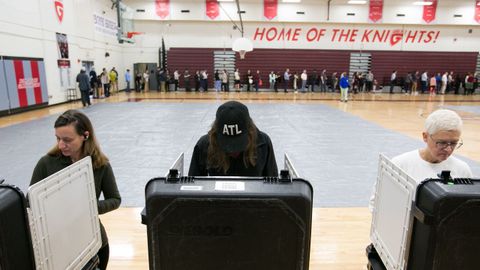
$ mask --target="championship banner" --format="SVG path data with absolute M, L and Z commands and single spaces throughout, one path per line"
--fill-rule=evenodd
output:
M 382 19 L 383 15 L 383 0 L 370 0 L 369 7 L 369 20 L 375 23 Z
M 475 20 L 478 22 L 476 23 L 480 23 L 480 0 L 477 0 L 475 4 Z
M 269 20 L 270 20 L 274 19 L 277 15 L 278 5 L 278 0 L 264 0 L 264 17 Z
M 219 16 L 219 5 L 217 0 L 206 0 L 206 14 L 209 18 L 213 20 Z
M 164 19 L 170 15 L 170 0 L 155 0 L 156 10 L 156 14 L 162 19 Z
M 68 43 L 67 39 L 67 35 L 65 34 L 60 33 L 56 33 L 57 44 L 58 48 L 59 56 L 60 59 L 68 59 L 69 57 Z
M 437 5 L 438 1 L 436 0 L 424 0 L 433 3 L 430 5 L 425 5 L 423 8 L 423 20 L 427 23 L 429 23 L 435 20 L 436 14 Z

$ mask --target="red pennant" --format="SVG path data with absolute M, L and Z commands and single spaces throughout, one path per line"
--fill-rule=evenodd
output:
M 369 13 L 369 18 L 372 22 L 376 22 L 382 19 L 383 15 L 383 0 L 370 0 Z
M 131 38 L 136 35 L 140 35 L 145 33 L 143 32 L 127 32 L 127 38 Z
M 206 0 L 206 14 L 209 18 L 213 20 L 219 16 L 219 8 L 218 1 L 216 0 Z
M 269 20 L 271 20 L 277 16 L 278 4 L 278 0 L 264 0 L 264 17 Z
M 170 9 L 170 0 L 155 0 L 156 8 L 156 13 L 160 18 L 165 19 L 168 15 L 169 17 Z
M 62 22 L 64 14 L 64 10 L 63 3 L 60 1 L 56 1 L 54 2 L 55 8 L 55 10 L 58 18 L 60 22 Z
M 435 20 L 436 15 L 437 3 L 439 1 L 435 0 L 424 0 L 433 3 L 430 5 L 425 5 L 423 9 L 423 20 L 427 23 L 429 23 Z
M 475 4 L 475 20 L 478 22 L 476 23 L 480 23 L 480 0 L 477 0 Z

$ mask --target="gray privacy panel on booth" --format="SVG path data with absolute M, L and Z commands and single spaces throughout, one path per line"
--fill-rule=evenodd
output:
M 302 178 L 309 180 L 314 188 L 314 207 L 366 207 L 377 175 L 378 155 L 381 151 L 389 157 L 424 146 L 419 133 L 418 139 L 414 139 L 336 109 L 325 105 L 283 104 L 253 104 L 247 103 L 251 116 L 259 129 L 270 135 L 274 148 L 279 168 L 283 168 L 283 154 L 287 152 Z M 187 173 L 193 149 L 198 139 L 207 132 L 214 120 L 216 110 L 222 102 L 213 103 L 122 103 L 96 104 L 83 110 L 92 121 L 102 149 L 109 158 L 113 168 L 122 197 L 122 206 L 134 206 L 139 207 L 144 205 L 144 188 L 147 181 L 151 178 L 164 175 L 181 152 L 185 152 L 185 173 Z M 53 124 L 58 115 L 48 117 L 0 129 L 0 173 L 11 183 L 18 184 L 24 191 L 28 185 L 35 164 L 55 143 Z M 475 176 L 480 175 L 480 167 L 477 162 L 460 157 L 470 165 Z

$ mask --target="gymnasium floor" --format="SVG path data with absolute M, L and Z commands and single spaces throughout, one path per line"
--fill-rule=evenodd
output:
M 179 153 L 184 152 L 187 172 L 193 147 L 200 136 L 206 133 L 214 119 L 215 111 L 220 104 L 229 99 L 240 100 L 248 106 L 252 117 L 259 128 L 269 134 L 272 139 L 279 168 L 283 167 L 283 154 L 288 153 L 301 176 L 311 181 L 314 187 L 314 218 L 312 236 L 311 269 L 363 269 L 366 263 L 364 248 L 369 242 L 370 214 L 366 207 L 377 171 L 378 153 L 385 153 L 388 157 L 423 146 L 421 134 L 425 117 L 436 108 L 447 108 L 457 111 L 464 121 L 463 146 L 455 153 L 470 164 L 475 176 L 480 175 L 479 131 L 480 113 L 479 96 L 408 96 L 401 94 L 358 94 L 346 104 L 338 102 L 338 94 L 311 93 L 301 94 L 287 93 L 160 93 L 120 93 L 107 99 L 95 100 L 94 105 L 83 110 L 92 120 L 104 152 L 110 157 L 122 197 L 122 208 L 102 217 L 109 233 L 111 249 L 110 269 L 148 269 L 145 228 L 140 222 L 139 213 L 144 204 L 144 185 L 152 177 L 164 175 Z M 55 142 L 53 124 L 58 114 L 69 108 L 81 108 L 80 101 L 0 118 L 0 176 L 26 190 L 35 163 Z

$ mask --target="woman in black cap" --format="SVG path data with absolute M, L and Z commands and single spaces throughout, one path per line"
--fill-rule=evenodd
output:
M 210 131 L 199 139 L 194 149 L 189 170 L 189 176 L 220 176 L 224 175 L 233 176 L 278 176 L 278 171 L 273 148 L 272 143 L 268 135 L 257 128 L 250 117 L 248 109 L 244 104 L 236 101 L 229 101 L 220 106 L 217 111 L 215 120 Z

